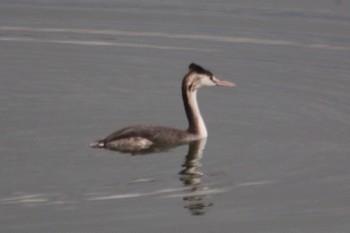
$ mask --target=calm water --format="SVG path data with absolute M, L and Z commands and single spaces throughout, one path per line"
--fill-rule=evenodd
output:
M 350 6 L 348 1 L 295 1 L 289 4 L 274 0 L 258 1 L 204 1 L 200 4 L 195 1 L 107 1 L 30 1 L 1 1 L 0 6 L 0 151 L 0 232 L 97 232 L 287 232 L 344 233 L 350 231 L 350 104 Z M 133 156 L 102 150 L 94 150 L 87 147 L 90 142 L 124 126 L 140 123 L 150 123 L 185 128 L 187 124 L 183 110 L 179 86 L 190 62 L 196 62 L 211 70 L 218 77 L 236 82 L 238 87 L 230 89 L 210 88 L 200 89 L 199 103 L 209 131 L 207 142 L 175 148 L 167 152 L 140 156 Z

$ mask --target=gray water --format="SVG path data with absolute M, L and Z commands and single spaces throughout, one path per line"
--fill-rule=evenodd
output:
M 350 6 L 347 0 L 276 1 L 272 0 L 230 1 L 143 1 L 46 1 L 31 0 L 27 1 L 1 1 L 0 6 L 0 214 L 0 232 L 62 232 L 66 233 L 87 232 L 283 232 L 350 233 L 350 91 Z M 146 123 L 185 128 L 187 124 L 180 94 L 180 82 L 190 62 L 196 62 L 213 72 L 216 76 L 237 83 L 235 88 L 202 88 L 199 93 L 199 102 L 209 133 L 205 148 L 193 157 L 187 156 L 189 148 L 185 145 L 160 153 L 136 156 L 88 148 L 89 143 L 127 125 Z M 178 174 L 185 170 L 193 170 L 194 176 Z

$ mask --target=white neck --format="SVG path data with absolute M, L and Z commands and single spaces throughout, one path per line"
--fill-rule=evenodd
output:
M 187 132 L 195 134 L 199 138 L 204 138 L 208 135 L 206 127 L 203 119 L 200 112 L 197 101 L 197 91 L 189 91 L 187 89 L 183 96 L 186 114 L 188 119 L 189 125 Z

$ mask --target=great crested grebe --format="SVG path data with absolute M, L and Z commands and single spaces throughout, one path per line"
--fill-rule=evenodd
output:
M 183 79 L 182 84 L 182 96 L 185 110 L 189 125 L 188 126 L 187 130 L 182 130 L 163 126 L 139 125 L 127 127 L 115 132 L 103 139 L 91 143 L 90 146 L 94 148 L 103 148 L 125 152 L 142 151 L 154 147 L 186 143 L 208 137 L 207 130 L 199 109 L 197 101 L 197 90 L 203 86 L 216 86 L 231 87 L 236 86 L 234 83 L 217 79 L 211 72 L 192 62 L 189 66 L 189 70 Z

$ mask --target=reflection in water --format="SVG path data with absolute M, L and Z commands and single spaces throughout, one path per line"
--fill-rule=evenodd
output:
M 183 184 L 186 189 L 185 189 L 188 193 L 177 195 L 169 195 L 168 197 L 172 196 L 177 197 L 181 196 L 185 202 L 185 206 L 184 207 L 188 209 L 192 215 L 197 216 L 204 215 L 207 208 L 213 206 L 213 203 L 209 201 L 213 196 L 213 194 L 218 193 L 223 191 L 221 190 L 212 190 L 207 186 L 203 185 L 201 179 L 204 175 L 204 173 L 198 170 L 201 166 L 200 160 L 202 159 L 203 153 L 206 143 L 207 139 L 206 138 L 199 140 L 188 143 L 188 152 L 185 158 L 184 164 L 182 165 L 183 169 L 179 172 L 180 176 L 180 180 Z M 186 144 L 169 144 L 167 145 L 159 145 L 153 146 L 145 150 L 137 151 L 122 152 L 118 151 L 120 153 L 127 153 L 133 155 L 143 155 L 156 153 L 165 152 L 171 149 Z M 99 200 L 116 199 L 121 198 L 119 194 L 115 195 L 91 198 L 88 200 Z M 137 194 L 136 196 L 154 195 L 159 193 L 155 192 L 144 194 Z M 130 194 L 124 195 L 123 193 L 122 197 L 130 197 Z M 182 188 L 181 191 L 185 191 Z M 135 194 L 131 194 L 132 197 Z
M 186 202 L 185 208 L 189 210 L 191 214 L 196 216 L 205 214 L 205 209 L 213 205 L 212 202 L 206 203 L 206 199 L 210 198 L 209 192 L 205 192 L 210 188 L 201 184 L 201 177 L 205 174 L 198 170 L 201 166 L 200 161 L 202 157 L 204 148 L 205 148 L 206 142 L 207 138 L 190 143 L 188 153 L 185 159 L 185 163 L 183 165 L 184 169 L 178 173 L 181 175 L 180 181 L 181 180 L 185 186 L 190 188 L 189 192 L 191 192 L 182 199 Z

